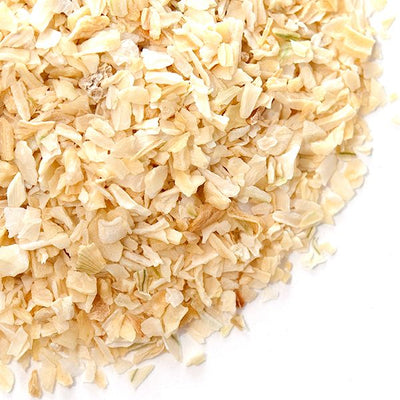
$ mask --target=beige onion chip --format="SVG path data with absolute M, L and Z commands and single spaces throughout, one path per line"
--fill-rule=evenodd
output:
M 14 385 L 15 379 L 13 372 L 5 365 L 2 363 L 0 363 L 0 389 L 4 392 L 9 393 L 12 389 Z
M 27 197 L 25 188 L 23 180 L 21 174 L 18 172 L 10 183 L 7 189 L 7 199 L 9 207 L 20 207 L 25 201 Z
M 100 241 L 105 244 L 109 244 L 114 243 L 120 240 L 125 237 L 130 230 L 129 225 L 124 221 L 122 217 L 117 217 L 110 221 L 99 219 L 98 224 L 98 232 Z
M 147 49 L 143 49 L 141 56 L 142 56 L 144 65 L 147 70 L 156 70 L 166 68 L 174 63 L 174 59 L 170 56 L 164 52 L 160 52 Z
M 139 368 L 133 370 L 131 377 L 131 381 L 135 389 L 137 389 L 155 368 L 154 365 L 148 365 L 143 367 Z
M 15 245 L 0 246 L 0 277 L 15 276 L 20 274 L 26 271 L 29 267 L 29 253 L 26 251 L 21 249 L 20 245 L 14 244 Z
M 85 246 L 80 246 L 78 252 L 77 271 L 82 272 L 89 274 L 95 274 L 99 272 L 105 268 L 106 262 L 101 254 L 99 250 L 94 243 L 89 244 L 91 245 Z

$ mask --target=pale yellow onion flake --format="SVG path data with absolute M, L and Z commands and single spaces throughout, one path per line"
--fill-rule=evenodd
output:
M 1 2 L 0 5 L 0 25 L 2 30 L 10 32 L 14 32 L 17 30 L 18 24 L 18 20 L 15 15 L 5 2 Z
M 131 375 L 131 381 L 135 389 L 139 387 L 155 368 L 154 365 L 147 365 L 145 366 L 140 368 L 134 369 Z
M 42 395 L 42 390 L 40 384 L 37 370 L 33 370 L 28 384 L 29 390 L 30 395 L 35 398 L 40 398 Z
M 7 189 L 7 195 L 8 207 L 20 207 L 25 201 L 27 197 L 25 188 L 23 180 L 21 174 L 18 172 L 10 183 Z
M 105 220 L 101 219 L 98 222 L 98 232 L 100 241 L 105 244 L 109 244 L 114 243 L 124 238 L 127 234 L 127 233 L 131 231 L 128 224 L 121 217 L 117 217 L 110 221 Z
M 169 66 L 173 64 L 174 60 L 172 57 L 165 53 L 147 49 L 143 49 L 141 56 L 142 56 L 144 65 L 147 70 L 156 70 L 164 68 Z
M 244 119 L 249 117 L 253 111 L 258 99 L 262 92 L 262 88 L 254 85 L 254 84 L 249 83 L 245 85 L 242 95 L 240 106 L 240 117 Z
M 31 113 L 28 102 L 27 102 L 25 90 L 24 86 L 21 81 L 20 81 L 11 85 L 11 92 L 13 96 L 15 104 L 17 108 L 18 113 L 23 120 L 29 120 L 31 115 Z
M 74 41 L 81 39 L 89 39 L 96 32 L 100 31 L 108 26 L 110 22 L 109 18 L 105 16 L 89 16 L 87 15 L 77 20 L 75 26 L 70 35 L 70 39 Z
M 117 49 L 120 45 L 120 32 L 115 29 L 110 29 L 106 30 L 103 30 L 92 35 L 89 39 L 82 43 L 79 47 L 79 53 L 81 56 L 84 55 L 96 53 L 102 53 L 110 51 Z
M 14 143 L 15 141 L 11 125 L 5 118 L 1 117 L 0 120 L 0 159 L 7 161 L 11 161 L 14 157 Z
M 58 4 L 58 0 L 38 0 L 32 9 L 30 17 L 30 22 L 39 32 L 43 32 L 46 28 L 53 17 L 55 13 L 56 8 Z
M 10 368 L 7 367 L 7 366 L 0 362 L 0 389 L 4 392 L 9 393 L 12 389 L 14 385 L 15 379 L 14 375 Z
M 112 194 L 120 206 L 128 210 L 131 210 L 137 213 L 138 215 L 147 216 L 151 214 L 146 208 L 142 206 L 137 203 L 120 187 L 114 184 L 112 184 L 109 189 Z
M 29 185 L 36 185 L 38 177 L 38 173 L 36 167 L 36 163 L 32 151 L 28 146 L 27 142 L 23 141 L 16 142 L 15 153 L 15 161 L 18 167 L 25 182 Z
M 206 354 L 203 352 L 196 354 L 188 359 L 186 363 L 186 366 L 197 366 L 205 362 L 206 360 Z
M 29 268 L 29 255 L 27 251 L 21 249 L 20 245 L 14 244 L 13 245 L 3 246 L 0 247 L 0 277 L 15 276 L 24 272 Z
M 173 85 L 178 83 L 183 82 L 183 80 L 182 76 L 176 73 L 170 72 L 146 72 L 145 77 L 146 82 L 164 85 Z
M 77 271 L 82 272 L 89 274 L 95 274 L 101 271 L 105 267 L 106 263 L 99 250 L 94 243 L 89 244 L 91 245 L 85 246 L 83 245 L 79 247 L 78 254 L 77 267 Z

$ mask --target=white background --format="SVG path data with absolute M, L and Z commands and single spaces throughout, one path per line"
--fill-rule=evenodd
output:
M 207 362 L 197 367 L 188 368 L 176 362 L 168 354 L 156 361 L 157 368 L 135 393 L 127 376 L 118 377 L 111 368 L 107 374 L 110 382 L 108 389 L 103 391 L 90 384 L 79 384 L 71 389 L 57 389 L 55 395 L 44 398 L 69 399 L 101 399 L 180 400 L 228 399 L 315 400 L 400 400 L 400 264 L 399 260 L 400 230 L 400 128 L 390 121 L 396 114 L 400 115 L 400 102 L 394 102 L 368 118 L 374 139 L 374 152 L 368 163 L 370 172 L 365 184 L 356 197 L 338 217 L 336 227 L 323 230 L 323 235 L 336 245 L 339 251 L 324 265 L 310 272 L 296 265 L 291 284 L 283 289 L 278 300 L 267 303 L 256 302 L 247 306 L 244 313 L 249 329 L 244 332 L 235 331 L 226 339 L 214 335 L 208 342 L 206 348 Z M 391 39 L 383 42 L 384 64 L 385 73 L 382 80 L 389 94 L 400 90 L 400 20 L 390 30 Z M 27 399 L 27 383 L 21 375 L 13 393 L 2 398 L 6 399 Z M 384 14 L 388 15 L 400 13 L 400 3 L 393 0 Z

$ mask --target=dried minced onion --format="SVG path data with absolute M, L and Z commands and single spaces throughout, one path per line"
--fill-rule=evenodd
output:
M 375 53 L 373 32 L 358 0 L 318 1 L 226 1 L 204 0 L 151 1 L 103 0 L 46 0 L 28 1 L 0 1 L 0 87 L 2 103 L 0 136 L 0 390 L 11 391 L 15 376 L 6 364 L 15 359 L 28 369 L 31 358 L 38 362 L 30 373 L 29 390 L 33 397 L 54 390 L 55 385 L 72 386 L 76 372 L 85 369 L 84 380 L 104 387 L 108 386 L 103 367 L 113 362 L 118 373 L 129 371 L 133 385 L 138 387 L 154 367 L 136 365 L 167 351 L 180 361 L 183 354 L 178 334 L 184 331 L 201 343 L 216 330 L 227 336 L 233 327 L 246 327 L 239 310 L 263 291 L 265 299 L 275 297 L 273 283 L 290 281 L 292 265 L 285 260 L 293 251 L 310 249 L 303 259 L 310 268 L 326 260 L 335 249 L 314 239 L 317 224 L 332 222 L 363 181 L 366 168 L 358 155 L 369 153 L 369 133 L 362 116 L 376 109 L 385 95 L 377 80 L 381 69 L 373 60 Z M 206 359 L 199 352 L 187 365 L 197 365 Z M 386 2 L 375 0 L 372 5 L 379 10 Z

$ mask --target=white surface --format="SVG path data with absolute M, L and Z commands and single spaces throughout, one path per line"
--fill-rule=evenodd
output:
M 326 264 L 311 272 L 296 267 L 291 285 L 286 287 L 277 301 L 266 303 L 256 302 L 246 307 L 244 314 L 250 330 L 245 332 L 234 331 L 227 340 L 214 335 L 206 345 L 207 362 L 201 366 L 188 368 L 174 361 L 171 356 L 163 356 L 157 363 L 157 368 L 135 393 L 126 376 L 119 377 L 111 369 L 108 375 L 110 382 L 108 391 L 101 391 L 93 385 L 81 384 L 69 390 L 58 388 L 54 396 L 43 397 L 57 399 L 127 399 L 154 400 L 185 399 L 196 400 L 213 399 L 330 400 L 400 400 L 399 374 L 400 370 L 400 328 L 399 311 L 400 299 L 399 236 L 400 216 L 399 191 L 400 151 L 400 129 L 390 121 L 397 112 L 400 116 L 400 101 L 374 114 L 369 120 L 374 140 L 374 155 L 369 161 L 370 173 L 364 186 L 357 196 L 337 219 L 337 226 L 323 231 L 338 248 L 337 254 Z M 390 32 L 392 39 L 383 43 L 385 73 L 383 80 L 388 92 L 400 92 L 400 49 L 396 38 L 400 38 L 400 21 L 396 21 Z M 12 394 L 4 399 L 27 399 L 26 384 L 19 382 Z M 400 12 L 400 4 L 392 0 L 392 7 L 385 14 Z

